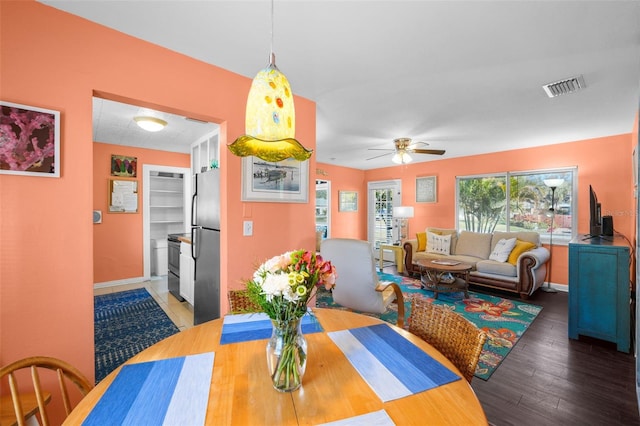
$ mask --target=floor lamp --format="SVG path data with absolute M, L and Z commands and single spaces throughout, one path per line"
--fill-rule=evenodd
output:
M 552 193 L 551 202 L 551 206 L 549 212 L 551 219 L 550 237 L 549 244 L 550 257 L 548 263 L 548 276 L 547 285 L 540 288 L 542 291 L 550 293 L 555 293 L 558 291 L 551 287 L 552 257 L 553 232 L 554 228 L 555 214 L 555 192 L 556 188 L 560 186 L 564 183 L 564 179 L 545 179 L 544 184 L 551 189 Z

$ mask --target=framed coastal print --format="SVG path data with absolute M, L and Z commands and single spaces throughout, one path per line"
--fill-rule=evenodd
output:
M 0 173 L 19 175 L 45 177 L 60 177 L 60 112 L 36 107 L 0 101 Z
M 275 163 L 266 161 L 254 156 L 250 156 L 242 158 L 242 201 L 297 203 L 308 203 L 309 164 L 308 160 L 302 162 L 292 159 L 288 159 Z
M 427 176 L 425 177 L 420 177 L 416 178 L 416 202 L 429 203 L 433 203 L 437 202 L 437 187 L 436 176 Z
M 358 193 L 355 191 L 339 191 L 339 212 L 353 212 L 357 211 L 358 207 Z

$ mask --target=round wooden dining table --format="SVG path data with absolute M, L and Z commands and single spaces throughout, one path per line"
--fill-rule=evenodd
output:
M 322 332 L 305 334 L 308 344 L 308 360 L 301 387 L 292 393 L 280 393 L 273 388 L 266 361 L 266 339 L 229 344 L 220 344 L 224 319 L 213 320 L 178 333 L 155 344 L 128 360 L 124 365 L 211 352 L 215 353 L 205 421 L 206 425 L 314 425 L 341 420 L 377 411 L 384 410 L 396 425 L 488 425 L 487 420 L 481 405 L 469 383 L 462 379 L 405 397 L 383 402 L 362 377 L 327 333 L 384 323 L 453 372 L 462 377 L 456 367 L 432 346 L 408 332 L 376 318 L 347 311 L 317 308 L 312 310 L 323 328 Z M 119 373 L 121 366 L 106 377 L 81 401 L 64 423 L 78 426 L 86 418 Z

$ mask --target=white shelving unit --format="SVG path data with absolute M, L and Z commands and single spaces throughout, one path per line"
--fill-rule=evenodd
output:
M 210 170 L 213 162 L 218 162 L 219 156 L 219 136 L 217 130 L 205 136 L 191 145 L 191 165 L 192 175 Z
M 160 172 L 153 172 L 150 174 L 149 189 L 150 235 L 151 239 L 165 239 L 168 234 L 185 232 L 185 210 L 184 175 L 180 173 Z

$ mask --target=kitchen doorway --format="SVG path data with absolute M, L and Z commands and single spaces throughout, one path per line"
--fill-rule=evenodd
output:
M 100 92 L 94 92 L 93 102 L 93 142 L 137 148 L 132 155 L 138 152 L 138 176 L 127 179 L 137 181 L 142 194 L 140 210 L 142 217 L 137 228 L 129 222 L 128 238 L 143 243 L 132 247 L 131 257 L 120 259 L 108 252 L 94 254 L 94 285 L 105 286 L 134 283 L 150 279 L 152 257 L 151 239 L 162 239 L 156 236 L 152 227 L 160 228 L 171 228 L 168 233 L 187 233 L 190 229 L 190 205 L 192 180 L 189 162 L 174 163 L 175 153 L 191 155 L 192 145 L 208 135 L 220 132 L 220 126 L 215 123 L 201 120 L 202 114 L 193 114 L 196 118 L 188 116 L 183 112 L 171 113 L 172 108 L 152 109 L 135 104 L 146 104 L 144 102 Z M 173 195 L 181 202 L 176 204 L 167 198 L 151 210 L 145 194 L 150 185 L 151 175 L 144 175 L 144 164 L 156 165 L 154 181 L 172 180 L 174 174 L 182 177 L 182 195 Z M 159 119 L 167 124 L 163 130 L 156 132 L 142 130 L 133 118 L 140 116 L 151 116 Z M 105 238 L 111 238 L 115 231 L 104 234 L 105 221 L 101 232 L 94 232 L 94 246 L 100 247 Z M 122 265 L 128 268 L 124 273 L 116 274 L 111 265 Z M 152 211 L 160 216 L 155 219 L 149 218 Z M 110 217 L 109 225 L 113 227 L 115 215 Z M 96 172 L 98 176 L 98 181 L 104 178 L 103 174 Z M 115 154 L 119 153 L 117 148 L 112 148 Z M 163 226 L 159 221 L 167 221 Z M 151 226 L 150 221 L 158 222 Z M 179 220 L 174 216 L 182 216 Z

